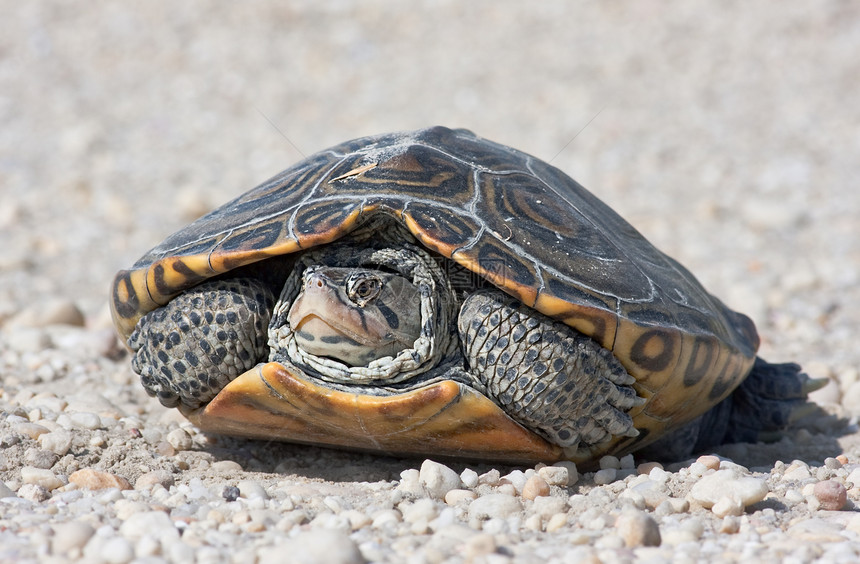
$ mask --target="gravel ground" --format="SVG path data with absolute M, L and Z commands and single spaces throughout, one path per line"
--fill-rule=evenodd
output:
M 860 10 L 854 2 L 707 2 L 543 2 L 534 6 L 510 2 L 204 2 L 90 3 L 1 1 L 0 44 L 0 561 L 175 562 L 391 562 L 856 561 L 860 555 L 860 371 L 859 325 L 849 306 L 860 302 L 860 104 Z M 438 124 L 462 127 L 552 161 L 614 207 L 662 249 L 688 266 L 710 290 L 755 319 L 763 338 L 762 355 L 774 361 L 796 360 L 832 383 L 814 395 L 822 410 L 768 445 L 729 445 L 710 456 L 663 467 L 632 457 L 602 460 L 600 471 L 581 473 L 569 465 L 527 468 L 389 458 L 304 447 L 205 436 L 143 393 L 112 330 L 106 303 L 111 276 L 181 225 L 313 152 L 355 136 Z

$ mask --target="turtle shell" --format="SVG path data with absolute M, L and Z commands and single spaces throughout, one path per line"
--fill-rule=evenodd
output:
M 710 295 L 687 269 L 655 248 L 614 211 L 557 168 L 522 152 L 481 138 L 468 131 L 437 128 L 360 138 L 315 154 L 173 234 L 113 280 L 111 300 L 113 317 L 119 333 L 127 339 L 142 315 L 167 303 L 175 295 L 209 278 L 275 256 L 293 253 L 335 241 L 379 213 L 400 220 L 422 245 L 468 269 L 529 306 L 576 329 L 609 350 L 636 380 L 635 389 L 647 402 L 630 412 L 640 437 L 615 439 L 589 455 L 630 452 L 706 411 L 729 394 L 749 374 L 759 342 L 753 322 Z M 425 408 L 443 410 L 431 418 L 452 428 L 419 431 L 415 425 L 401 422 L 400 431 L 390 428 L 359 444 L 366 431 L 344 430 L 356 421 L 335 421 L 317 434 L 302 434 L 310 425 L 337 419 L 335 404 L 317 405 L 313 415 L 291 414 L 290 419 L 305 419 L 298 428 L 279 434 L 285 439 L 418 454 L 425 452 L 519 460 L 544 460 L 561 455 L 559 449 L 533 434 L 534 446 L 522 446 L 523 454 L 504 454 L 498 442 L 470 450 L 467 445 L 487 438 L 460 436 L 465 447 L 452 438 L 474 423 L 446 415 L 445 406 L 459 404 L 463 415 L 496 409 L 495 422 L 480 418 L 482 429 L 495 428 L 506 438 L 523 430 L 489 401 L 473 391 L 453 393 L 451 386 L 420 397 L 411 393 L 385 398 L 355 394 L 351 401 L 366 430 L 392 410 L 415 414 Z M 334 401 L 331 392 L 281 366 L 263 365 L 233 381 L 210 405 L 188 416 L 206 430 L 272 438 L 271 428 L 255 433 L 275 408 L 257 405 L 257 416 L 248 413 L 241 397 L 280 396 L 297 385 L 307 397 Z M 252 380 L 280 381 L 281 393 L 269 385 L 257 390 Z M 394 443 L 380 437 L 400 436 Z

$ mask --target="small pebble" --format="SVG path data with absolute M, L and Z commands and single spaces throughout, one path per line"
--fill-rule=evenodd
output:
M 457 472 L 446 466 L 431 460 L 425 460 L 422 464 L 419 473 L 419 482 L 424 488 L 430 496 L 436 499 L 443 499 L 449 490 L 460 488 L 461 484 L 460 477 Z
M 428 498 L 425 498 L 414 501 L 416 502 L 406 505 L 402 510 L 402 516 L 404 522 L 411 523 L 416 523 L 420 521 L 428 522 L 435 518 L 438 514 L 437 503 Z
M 241 497 L 248 499 L 259 498 L 264 500 L 270 498 L 264 487 L 259 482 L 248 480 L 243 480 L 238 483 L 237 486 L 240 492 Z
M 7 498 L 11 498 L 16 497 L 16 493 L 12 489 L 7 486 L 5 482 L 0 481 L 0 499 Z
M 469 506 L 469 515 L 473 518 L 482 519 L 501 518 L 505 518 L 522 511 L 522 505 L 518 498 L 503 494 L 489 494 L 480 497 L 471 502 Z
M 493 468 L 487 472 L 479 476 L 478 483 L 493 486 L 498 485 L 501 478 L 501 475 L 498 469 Z
M 165 470 L 155 470 L 141 475 L 136 481 L 134 485 L 134 489 L 139 490 L 148 489 L 157 484 L 167 489 L 174 485 L 175 481 L 173 475 L 169 472 Z
M 460 479 L 464 487 L 471 489 L 478 485 L 478 473 L 471 469 L 467 468 L 460 473 Z
M 566 513 L 567 509 L 567 504 L 564 499 L 558 497 L 548 496 L 542 496 L 535 499 L 530 508 L 530 511 L 544 519 L 548 519 L 557 514 L 562 513 Z
M 722 520 L 720 525 L 719 532 L 725 534 L 733 534 L 737 533 L 740 529 L 740 520 L 737 516 L 727 515 Z
M 563 528 L 566 528 L 568 524 L 568 515 L 565 513 L 557 513 L 550 518 L 547 522 L 544 530 L 548 533 L 554 532 Z
M 813 494 L 818 500 L 822 510 L 838 511 L 843 509 L 847 501 L 847 492 L 845 487 L 839 482 L 832 480 L 825 480 L 815 484 Z
M 636 468 L 638 474 L 643 475 L 648 475 L 654 468 L 658 468 L 663 469 L 663 465 L 658 462 L 647 462 L 639 464 Z
M 336 530 L 320 529 L 313 529 L 299 533 L 295 536 L 284 540 L 271 547 L 260 549 L 257 554 L 257 564 L 279 564 L 287 561 L 305 564 L 362 564 L 366 561 L 355 542 L 351 539 L 347 533 Z
M 628 548 L 633 548 L 643 546 L 659 546 L 661 543 L 661 537 L 659 527 L 655 520 L 646 513 L 639 511 L 626 511 L 619 516 L 615 525 L 619 534 Z
M 134 557 L 134 549 L 130 542 L 124 538 L 120 537 L 114 537 L 109 539 L 102 545 L 101 552 L 101 559 L 110 564 L 125 564 L 131 561 Z
M 763 479 L 747 476 L 741 476 L 734 470 L 724 469 L 704 477 L 694 484 L 689 494 L 691 499 L 707 509 L 712 508 L 717 502 L 726 497 L 735 499 L 745 507 L 763 500 L 768 492 L 767 482 Z
M 458 505 L 462 503 L 470 502 L 478 497 L 477 493 L 470 490 L 460 489 L 453 489 L 445 494 L 445 503 L 449 505 Z
M 149 535 L 163 541 L 179 540 L 179 532 L 174 523 L 166 513 L 162 511 L 142 511 L 131 514 L 119 527 L 119 531 L 122 536 L 135 542 L 145 535 Z
M 94 430 L 102 428 L 101 419 L 97 414 L 88 412 L 77 412 L 69 414 L 69 416 L 73 424 L 77 427 L 90 430 Z
M 549 485 L 561 486 L 563 487 L 568 485 L 569 481 L 569 472 L 568 468 L 561 466 L 546 466 L 538 469 L 538 476 L 544 480 Z
M 470 537 L 465 543 L 464 548 L 464 554 L 467 561 L 472 561 L 479 560 L 493 553 L 497 550 L 497 545 L 493 535 L 485 533 L 480 533 Z
M 243 468 L 240 464 L 234 461 L 230 460 L 223 460 L 212 463 L 210 466 L 210 470 L 220 473 L 225 473 L 242 472 Z
M 528 479 L 522 489 L 522 498 L 529 500 L 533 500 L 538 497 L 550 495 L 550 488 L 546 481 L 542 477 L 535 475 Z
M 191 449 L 193 444 L 191 436 L 187 433 L 185 429 L 179 428 L 173 430 L 167 434 L 166 441 L 177 451 L 183 451 Z
M 64 481 L 59 478 L 50 470 L 26 466 L 21 469 L 21 479 L 24 484 L 33 484 L 41 487 L 49 491 L 56 489 L 64 485 Z
M 26 483 L 19 488 L 17 493 L 18 497 L 34 502 L 39 503 L 48 500 L 51 496 L 50 492 L 43 486 L 31 483 Z
M 711 508 L 712 512 L 718 517 L 722 518 L 728 516 L 741 516 L 744 512 L 744 505 L 742 501 L 736 497 L 722 496 Z
M 73 434 L 67 430 L 58 428 L 48 433 L 41 435 L 38 440 L 41 447 L 58 455 L 63 456 L 67 454 L 71 447 Z
M 619 459 L 614 456 L 609 455 L 599 458 L 599 469 L 620 469 L 621 467 Z
M 58 523 L 52 527 L 53 533 L 51 540 L 51 549 L 54 554 L 62 555 L 73 549 L 81 549 L 93 535 L 95 531 L 91 525 L 78 521 L 70 521 L 72 522 Z
M 720 470 L 720 457 L 713 455 L 702 455 L 695 461 L 709 469 L 716 470 Z
M 48 469 L 52 468 L 59 459 L 58 455 L 51 451 L 34 448 L 30 448 L 25 452 L 24 461 L 27 465 L 37 468 Z
M 597 471 L 594 475 L 594 480 L 595 484 L 600 485 L 605 485 L 611 483 L 615 481 L 617 476 L 617 469 L 612 467 L 608 467 Z
M 120 490 L 129 490 L 133 488 L 126 478 L 110 473 L 97 470 L 90 468 L 77 470 L 69 476 L 69 482 L 73 483 L 80 488 L 90 490 L 98 490 L 110 488 L 116 488 Z
M 13 430 L 19 435 L 33 439 L 37 439 L 43 435 L 49 433 L 49 429 L 41 425 L 34 423 L 24 422 L 26 423 L 18 423 L 13 426 Z

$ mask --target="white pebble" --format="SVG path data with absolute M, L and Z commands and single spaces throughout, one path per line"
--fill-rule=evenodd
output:
M 478 497 L 476 493 L 470 490 L 460 489 L 453 489 L 446 493 L 444 500 L 446 504 L 453 506 L 463 503 L 470 502 Z
M 179 539 L 179 533 L 170 517 L 165 513 L 161 511 L 142 511 L 131 514 L 122 524 L 119 529 L 120 534 L 124 537 L 132 541 L 136 541 L 145 535 L 150 535 L 158 539 L 171 540 Z
M 648 474 L 649 479 L 655 482 L 663 484 L 667 483 L 671 477 L 670 473 L 658 467 L 654 467 Z
M 608 455 L 600 458 L 599 463 L 599 469 L 620 469 L 621 467 L 619 459 L 614 456 Z
M 192 445 L 192 439 L 188 433 L 182 428 L 177 428 L 168 433 L 166 439 L 169 444 L 178 451 L 183 451 L 191 449 Z
M 77 427 L 90 430 L 94 430 L 102 428 L 101 419 L 97 414 L 88 412 L 76 412 L 69 414 L 69 416 L 73 424 Z
M 467 468 L 460 474 L 460 479 L 464 487 L 471 489 L 478 485 L 478 473 L 471 469 Z
M 488 485 L 493 486 L 497 485 L 501 477 L 500 473 L 498 469 L 493 468 L 487 472 L 479 476 L 478 484 L 484 484 Z
M 628 548 L 633 548 L 641 546 L 659 546 L 661 543 L 661 537 L 659 527 L 655 520 L 645 512 L 639 511 L 628 511 L 621 514 L 616 521 L 616 527 L 619 534 Z
M 7 486 L 5 482 L 0 481 L 0 499 L 5 498 L 12 498 L 16 497 L 15 492 Z
M 615 481 L 617 476 L 617 469 L 612 467 L 607 467 L 595 472 L 594 476 L 594 480 L 595 484 L 600 485 L 605 485 L 611 483 Z
M 240 492 L 240 496 L 247 499 L 259 498 L 264 500 L 269 498 L 269 497 L 265 489 L 259 482 L 247 480 L 243 480 L 238 483 L 237 486 Z
M 63 457 L 70 450 L 72 441 L 72 434 L 68 431 L 64 429 L 56 429 L 54 431 L 40 435 L 38 441 L 41 448 L 54 453 Z
M 546 533 L 550 533 L 567 527 L 568 515 L 565 513 L 559 513 L 552 516 L 547 522 L 545 529 Z
M 110 564 L 125 564 L 131 561 L 134 557 L 134 549 L 130 542 L 124 538 L 120 537 L 113 537 L 104 542 L 101 549 L 101 558 L 106 562 Z
M 73 522 L 60 523 L 53 526 L 53 536 L 51 540 L 52 553 L 63 555 L 70 550 L 82 548 L 92 536 L 95 531 L 89 524 L 78 521 L 71 521 Z
M 795 462 L 783 473 L 782 479 L 785 481 L 801 481 L 812 477 L 808 466 L 804 463 L 800 462 Z
M 238 463 L 234 461 L 230 460 L 224 460 L 215 462 L 210 465 L 210 470 L 221 473 L 228 473 L 239 472 L 243 471 L 242 466 Z
M 547 482 L 550 486 L 567 486 L 569 481 L 569 472 L 567 468 L 562 466 L 546 466 L 538 469 L 538 475 Z
M 531 506 L 531 511 L 544 519 L 548 519 L 557 514 L 563 513 L 567 511 L 567 504 L 565 500 L 557 497 L 545 496 L 541 496 L 536 498 L 535 498 Z
M 640 495 L 643 499 L 645 504 L 648 508 L 655 509 L 662 503 L 669 498 L 669 494 L 668 489 L 664 483 L 648 480 L 639 484 L 628 490 L 632 495 Z
M 420 496 L 425 494 L 424 490 L 419 480 L 420 476 L 420 472 L 416 469 L 408 469 L 401 472 L 400 477 L 400 481 L 397 487 L 397 490 L 409 495 Z
M 373 515 L 371 526 L 375 528 L 383 528 L 393 526 L 401 522 L 403 517 L 399 511 L 392 509 L 385 509 Z
M 568 481 L 566 485 L 570 486 L 575 484 L 579 479 L 579 475 L 578 470 L 576 464 L 572 461 L 560 461 L 553 464 L 552 466 L 566 468 L 568 472 Z
M 428 498 L 423 498 L 416 501 L 401 508 L 402 512 L 403 520 L 408 523 L 415 523 L 422 520 L 428 522 L 435 518 L 438 514 L 438 510 L 436 502 Z
M 49 491 L 56 489 L 64 485 L 64 482 L 59 478 L 49 469 L 43 469 L 26 466 L 21 469 L 21 478 L 24 484 L 33 484 L 44 488 Z
M 724 497 L 732 498 L 738 501 L 745 507 L 763 500 L 768 492 L 767 482 L 763 479 L 747 476 L 739 476 L 735 470 L 720 470 L 702 478 L 694 485 L 689 494 L 691 499 L 706 508 L 711 508 Z
M 36 439 L 45 434 L 49 433 L 49 429 L 45 426 L 34 423 L 27 422 L 15 423 L 13 427 L 14 432 L 19 435 L 28 437 L 32 439 Z
M 741 516 L 744 512 L 744 506 L 742 500 L 728 496 L 723 496 L 715 503 L 713 505 L 711 509 L 715 516 L 722 518 L 729 516 Z
M 23 484 L 18 490 L 17 494 L 20 498 L 31 501 L 36 503 L 40 503 L 49 499 L 51 495 L 49 491 L 43 487 L 39 485 L 29 483 L 27 484 Z
M 346 564 L 360 564 L 366 561 L 356 545 L 345 532 L 323 529 L 314 529 L 301 533 L 274 546 L 263 548 L 257 552 L 257 564 L 279 564 L 288 561 L 303 564 L 327 564 L 331 563 Z
M 422 464 L 419 474 L 419 482 L 431 497 L 443 500 L 448 491 L 461 487 L 461 483 L 460 476 L 452 469 L 442 464 L 429 460 L 425 460 Z
M 634 458 L 632 454 L 628 454 L 623 457 L 619 460 L 619 469 L 626 470 L 635 469 L 635 462 Z
M 503 494 L 489 494 L 478 498 L 471 502 L 469 506 L 469 514 L 472 518 L 481 519 L 505 518 L 520 512 L 522 509 L 522 505 L 519 499 L 515 497 Z
M 513 485 L 515 489 L 517 494 L 523 493 L 522 492 L 528 479 L 525 474 L 525 473 L 520 470 L 514 470 L 508 474 L 501 477 L 501 480 L 506 480 Z

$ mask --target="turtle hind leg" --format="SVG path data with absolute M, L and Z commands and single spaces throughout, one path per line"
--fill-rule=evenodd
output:
M 729 397 L 732 404 L 726 431 L 721 443 L 748 442 L 757 442 L 787 428 L 791 423 L 806 414 L 813 405 L 808 402 L 808 394 L 826 385 L 826 380 L 809 378 L 796 363 L 773 364 L 757 357 L 748 376 Z
M 814 404 L 808 403 L 807 395 L 826 384 L 826 380 L 813 379 L 801 371 L 800 366 L 794 363 L 772 364 L 757 358 L 748 376 L 731 395 L 699 417 L 666 435 L 640 451 L 643 456 L 662 460 L 681 460 L 694 454 L 723 444 L 744 442 L 755 443 L 775 436 L 797 419 L 805 415 Z
M 634 380 L 611 354 L 592 340 L 564 325 L 540 314 L 498 291 L 485 290 L 473 293 L 464 301 L 458 322 L 463 349 L 472 374 L 483 384 L 489 397 L 514 419 L 554 443 L 567 448 L 597 444 L 619 435 L 634 436 L 638 434 L 627 411 L 643 402 L 632 387 Z
M 275 297 L 266 285 L 253 278 L 230 278 L 203 283 L 177 296 L 164 306 L 145 315 L 138 323 L 127 344 L 134 352 L 131 368 L 139 374 L 145 390 L 167 407 L 185 406 L 195 408 L 207 403 L 230 381 L 266 358 L 267 352 L 267 327 Z

